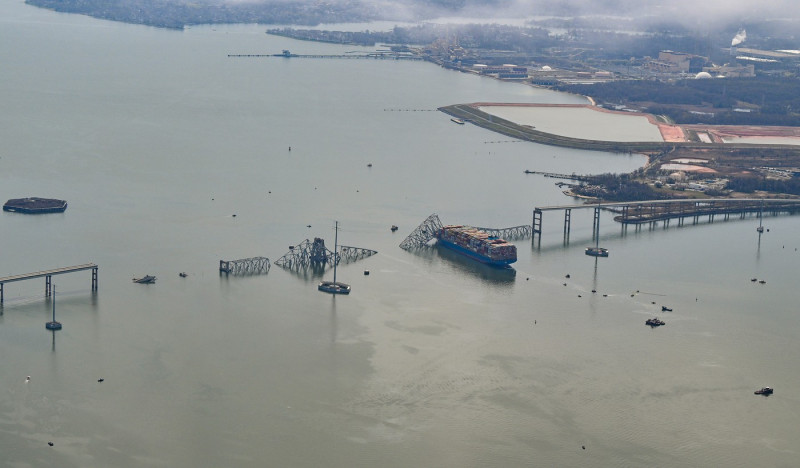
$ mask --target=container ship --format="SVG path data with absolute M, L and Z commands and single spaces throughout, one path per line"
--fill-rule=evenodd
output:
M 441 245 L 480 262 L 493 266 L 502 267 L 507 267 L 512 263 L 516 262 L 517 258 L 516 246 L 502 239 L 472 227 L 459 225 L 448 225 L 441 228 L 435 236 Z

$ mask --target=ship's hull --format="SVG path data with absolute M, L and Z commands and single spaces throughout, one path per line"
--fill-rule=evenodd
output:
M 496 260 L 484 255 L 479 254 L 459 245 L 444 239 L 438 237 L 437 243 L 442 246 L 482 263 L 492 266 L 504 268 L 510 267 L 510 264 L 515 262 L 516 258 L 512 259 Z

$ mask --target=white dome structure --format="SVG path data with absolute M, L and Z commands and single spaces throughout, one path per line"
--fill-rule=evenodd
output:
M 546 65 L 544 66 L 542 66 L 541 70 L 544 71 L 552 71 L 552 68 L 550 66 Z
M 700 72 L 696 74 L 695 79 L 707 79 L 712 78 L 712 75 L 710 73 L 706 72 Z

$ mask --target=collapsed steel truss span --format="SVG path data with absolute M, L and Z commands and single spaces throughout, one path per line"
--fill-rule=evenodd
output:
M 401 248 L 406 249 L 425 247 L 435 236 L 435 235 L 443 226 L 437 214 L 432 214 L 410 234 L 406 238 L 400 245 Z
M 477 229 L 485 232 L 493 236 L 499 237 L 506 240 L 521 239 L 532 237 L 532 226 L 528 225 L 522 225 L 506 228 L 502 228 L 498 229 L 481 227 L 474 227 Z
M 248 258 L 230 261 L 220 260 L 219 272 L 222 273 L 237 275 L 250 275 L 263 274 L 268 272 L 270 268 L 270 262 L 268 258 L 264 257 L 255 257 L 251 258 Z
M 427 246 L 437 233 L 443 226 L 437 214 L 431 214 L 428 218 L 413 231 L 400 245 L 401 248 L 406 249 L 420 248 Z M 532 226 L 525 225 L 506 228 L 489 228 L 473 226 L 474 228 L 485 232 L 493 236 L 499 237 L 506 240 L 515 239 L 524 239 L 532 236 L 533 231 Z
M 319 238 L 314 238 L 313 242 L 307 239 L 300 243 L 290 247 L 290 251 L 275 261 L 275 264 L 286 269 L 300 270 L 315 266 L 334 265 L 340 262 L 347 263 L 353 262 L 374 255 L 377 251 L 363 248 L 347 246 L 338 246 L 338 252 L 334 252 L 326 248 L 323 239 Z

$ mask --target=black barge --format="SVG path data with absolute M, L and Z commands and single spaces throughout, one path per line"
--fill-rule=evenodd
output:
M 65 211 L 67 207 L 67 202 L 63 200 L 32 197 L 27 198 L 13 199 L 8 200 L 3 206 L 3 211 L 16 212 L 30 214 L 59 213 Z

